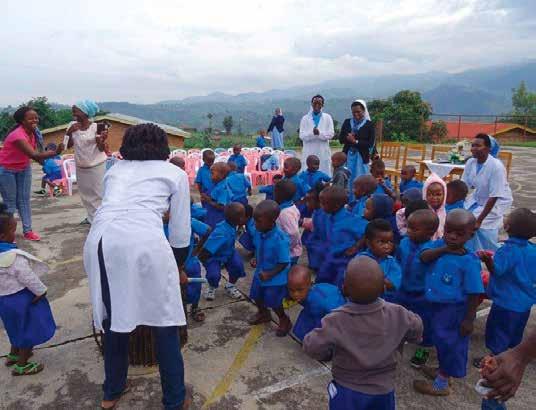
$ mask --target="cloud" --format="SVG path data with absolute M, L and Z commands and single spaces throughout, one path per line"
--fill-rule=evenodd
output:
M 115 1 L 94 0 L 84 5 L 64 0 L 49 2 L 27 0 L 22 8 L 15 0 L 8 0 L 4 10 L 8 18 L 1 27 L 0 104 L 16 104 L 33 96 L 46 95 L 53 101 L 68 103 L 82 97 L 104 100 L 128 100 L 134 102 L 151 102 L 219 91 L 234 93 L 302 85 L 357 75 L 415 73 L 436 70 L 454 71 L 525 60 L 536 45 L 536 5 L 533 1 L 479 0 L 430 0 L 384 1 L 364 3 L 335 0 L 284 1 L 234 0 L 225 2 L 160 0 L 151 4 L 143 0 Z

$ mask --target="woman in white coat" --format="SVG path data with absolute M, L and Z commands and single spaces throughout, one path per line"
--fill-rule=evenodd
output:
M 177 265 L 187 254 L 191 233 L 189 188 L 187 176 L 184 171 L 166 161 L 170 153 L 166 133 L 155 124 L 142 124 L 129 128 L 125 133 L 120 151 L 124 159 L 111 168 L 105 175 L 102 205 L 96 213 L 84 249 L 84 264 L 89 280 L 95 328 L 104 331 L 105 354 L 104 359 L 105 372 L 103 408 L 113 408 L 125 390 L 128 365 L 129 333 L 140 325 L 152 326 L 156 341 L 155 345 L 163 391 L 163 404 L 166 409 L 181 409 L 185 400 L 184 367 L 179 345 L 178 327 L 186 324 L 181 298 L 179 274 Z M 169 232 L 169 243 L 164 235 L 162 215 L 170 209 Z
M 504 215 L 510 210 L 513 201 L 511 191 L 507 179 L 506 171 L 501 161 L 490 154 L 492 147 L 492 142 L 489 136 L 485 134 L 478 134 L 473 140 L 471 149 L 473 157 L 467 161 L 462 178 L 469 188 L 473 190 L 466 200 L 464 207 L 473 213 L 477 219 L 477 231 L 467 246 L 473 250 L 496 250 L 498 246 L 498 239 L 499 231 L 503 224 Z
M 309 155 L 315 155 L 319 157 L 320 161 L 320 165 L 319 170 L 331 176 L 332 175 L 331 164 L 331 152 L 329 142 L 334 136 L 334 127 L 332 118 L 329 114 L 322 112 L 324 104 L 324 97 L 317 95 L 311 99 L 311 108 L 307 114 L 302 117 L 299 130 L 299 138 L 303 141 L 302 158 L 302 168 L 306 170 L 306 160 Z

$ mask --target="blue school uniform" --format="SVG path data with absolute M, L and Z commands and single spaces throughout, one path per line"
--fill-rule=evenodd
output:
M 231 202 L 238 202 L 247 205 L 248 203 L 247 195 L 249 190 L 251 189 L 251 184 L 248 178 L 244 174 L 232 171 L 234 172 L 230 172 L 227 178 L 228 185 L 231 192 Z
M 201 193 L 210 193 L 214 185 L 214 184 L 211 178 L 211 173 L 210 168 L 207 164 L 203 164 L 198 171 L 194 183 L 201 185 Z
M 360 392 L 341 385 L 334 380 L 328 385 L 329 405 L 329 410 L 381 410 L 395 410 L 396 406 L 395 395 L 394 391 L 384 394 L 373 395 Z
M 533 305 L 536 303 L 536 246 L 525 239 L 514 237 L 510 237 L 494 255 L 494 272 L 491 274 L 487 292 L 493 303 L 486 325 L 486 346 L 493 354 L 498 354 L 516 346 L 520 343 Z
M 462 255 L 445 254 L 432 263 L 426 274 L 425 287 L 426 300 L 430 303 L 429 307 L 431 315 L 431 330 L 433 343 L 436 348 L 440 370 L 452 377 L 462 378 L 466 376 L 467 363 L 469 344 L 469 336 L 462 337 L 459 330 L 466 313 L 467 295 L 477 295 L 485 292 L 481 276 L 481 264 L 479 259 L 473 252 Z M 439 240 L 438 246 L 444 246 L 444 240 Z
M 247 161 L 243 155 L 241 154 L 231 154 L 228 160 L 228 164 L 230 162 L 234 162 L 236 165 L 237 169 L 236 171 L 243 174 L 245 170 L 246 164 L 247 166 Z
M 210 227 L 206 224 L 192 217 L 191 222 L 191 228 L 192 232 L 189 246 L 188 255 L 184 264 L 184 269 L 188 278 L 201 278 L 201 266 L 198 257 L 192 255 L 196 244 L 196 236 L 201 238 L 208 234 Z M 187 303 L 197 305 L 200 299 L 202 284 L 200 283 L 189 283 L 186 288 Z
M 49 181 L 53 181 L 57 180 L 62 179 L 62 175 L 60 163 L 62 158 L 58 155 L 51 158 L 44 160 L 42 169 L 45 175 L 44 179 Z
M 283 178 L 286 179 L 290 179 L 296 186 L 296 193 L 292 199 L 295 203 L 303 199 L 308 191 L 312 188 L 301 178 L 297 174 L 289 178 L 285 177 Z
M 242 260 L 235 248 L 235 241 L 237 229 L 226 221 L 218 223 L 203 246 L 211 255 L 204 263 L 206 271 L 206 279 L 211 287 L 218 288 L 221 277 L 221 267 L 225 266 L 231 279 L 238 279 L 246 276 Z
M 274 186 L 272 185 L 268 185 L 264 186 L 261 186 L 259 189 L 259 193 L 264 193 L 265 195 L 265 200 L 274 200 Z
M 265 232 L 256 231 L 254 237 L 256 263 L 257 263 L 250 291 L 250 298 L 256 301 L 261 301 L 265 307 L 272 308 L 277 308 L 282 306 L 283 299 L 287 296 L 287 278 L 290 267 L 290 240 L 287 234 L 278 227 L 276 225 L 272 230 Z M 286 267 L 276 275 L 267 281 L 260 281 L 260 272 L 272 270 L 279 264 L 286 264 Z
M 356 199 L 349 204 L 349 209 L 351 213 L 359 217 L 363 217 L 366 206 L 366 202 L 371 197 L 366 195 Z
M 302 243 L 306 246 L 307 251 L 309 267 L 314 270 L 318 270 L 323 260 L 327 238 L 327 219 L 328 215 L 321 208 L 313 211 L 312 217 L 313 231 L 306 237 L 306 241 Z
M 456 209 L 464 209 L 464 205 L 465 201 L 464 200 L 460 200 L 450 204 L 446 204 L 445 207 L 446 212 L 448 213 L 453 210 Z
M 394 190 L 390 178 L 386 177 L 385 179 L 384 177 L 384 185 L 392 191 Z M 386 194 L 386 192 L 382 185 L 378 184 L 376 191 L 375 190 L 374 194 Z
M 319 170 L 313 172 L 306 170 L 298 174 L 298 175 L 309 187 L 314 188 L 320 182 L 330 182 L 332 178 L 325 173 Z
M 345 304 L 346 301 L 339 289 L 335 286 L 327 283 L 319 283 L 313 285 L 310 289 L 306 298 L 301 304 L 303 307 L 297 319 L 293 329 L 294 335 L 302 342 L 305 335 L 314 329 L 321 327 L 321 319 L 335 309 Z
M 255 227 L 255 223 L 253 218 L 249 218 L 245 226 L 245 231 L 240 237 L 238 241 L 244 248 L 250 252 L 254 252 L 255 248 L 253 239 L 256 228 Z
M 191 206 L 191 217 L 203 222 L 205 219 L 207 212 L 207 210 L 201 205 L 197 203 L 192 203 Z
M 432 339 L 430 327 L 430 319 L 429 304 L 425 297 L 425 287 L 426 273 L 429 266 L 421 261 L 420 256 L 424 250 L 433 248 L 437 246 L 436 241 L 429 241 L 419 244 L 412 241 L 409 237 L 405 237 L 401 241 L 396 253 L 396 258 L 400 265 L 402 270 L 402 279 L 399 292 L 396 295 L 396 302 L 407 309 L 419 315 L 422 319 L 424 328 L 422 345 L 427 347 L 432 346 Z
M 317 283 L 325 282 L 342 286 L 342 282 L 344 277 L 344 272 L 349 261 L 353 257 L 343 254 L 346 250 L 354 245 L 364 234 L 365 229 L 368 222 L 363 218 L 359 218 L 353 215 L 347 209 L 343 208 L 334 214 L 327 216 L 327 224 L 326 229 L 327 237 L 327 241 L 324 245 L 324 261 L 321 265 L 316 278 Z
M 396 294 L 400 288 L 402 275 L 402 271 L 400 266 L 398 262 L 394 257 L 389 255 L 383 258 L 378 258 L 368 250 L 360 253 L 362 255 L 366 255 L 376 260 L 382 269 L 385 279 L 387 279 L 393 284 L 394 288 L 393 290 L 387 290 L 383 293 L 382 298 L 387 301 L 392 303 L 396 303 Z
M 256 145 L 257 147 L 262 149 L 262 148 L 266 147 L 266 140 L 263 136 L 259 135 L 256 139 Z
M 224 206 L 230 203 L 232 195 L 228 185 L 227 179 L 225 179 L 215 184 L 210 193 L 211 199 L 219 204 Z M 222 208 L 221 210 L 216 208 L 210 204 L 206 204 L 207 214 L 206 219 L 206 223 L 214 229 L 216 225 L 220 222 L 224 220 L 224 211 Z
M 401 181 L 400 186 L 400 193 L 402 193 L 409 189 L 415 188 L 420 190 L 421 192 L 423 188 L 423 183 L 414 179 L 412 179 L 408 181 Z

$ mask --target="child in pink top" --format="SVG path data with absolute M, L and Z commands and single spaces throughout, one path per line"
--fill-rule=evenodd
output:
M 301 237 L 299 229 L 300 212 L 294 204 L 292 199 L 296 193 L 297 188 L 291 179 L 283 179 L 274 186 L 274 198 L 280 207 L 280 214 L 276 222 L 279 227 L 286 233 L 287 233 L 290 239 L 290 248 L 291 264 L 296 264 L 302 253 L 302 246 Z
M 445 181 L 435 174 L 433 172 L 427 179 L 424 184 L 423 191 L 423 199 L 427 201 L 431 209 L 435 212 L 439 219 L 439 226 L 433 237 L 430 239 L 435 240 L 443 238 L 443 232 L 446 216 L 446 211 L 445 207 L 446 203 L 446 194 L 447 190 Z

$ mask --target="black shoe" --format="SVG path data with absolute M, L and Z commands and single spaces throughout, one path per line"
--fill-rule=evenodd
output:
M 81 225 L 91 225 L 91 222 L 87 219 L 89 218 L 85 218 L 80 224 Z
M 484 356 L 482 357 L 477 357 L 472 360 L 472 363 L 475 368 L 480 369 L 481 369 L 482 365 L 481 363 L 484 358 Z
M 415 352 L 414 356 L 410 361 L 411 366 L 415 368 L 420 368 L 424 365 L 426 364 L 430 354 L 428 350 L 422 348 L 418 348 Z

